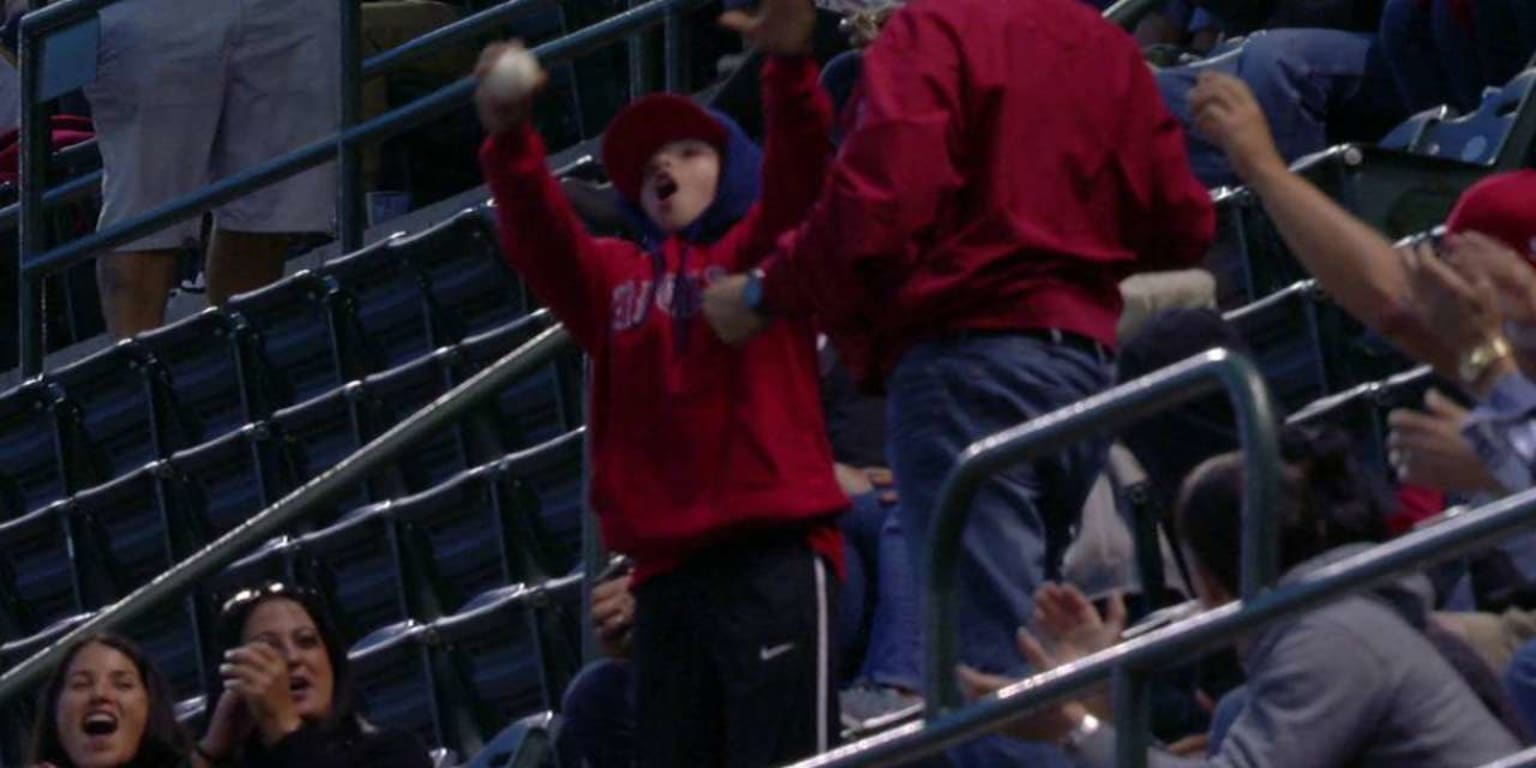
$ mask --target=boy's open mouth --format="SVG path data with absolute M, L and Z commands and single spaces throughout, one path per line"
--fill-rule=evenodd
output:
M 657 177 L 655 184 L 655 191 L 658 201 L 666 201 L 678 191 L 678 183 L 669 175 L 664 174 Z

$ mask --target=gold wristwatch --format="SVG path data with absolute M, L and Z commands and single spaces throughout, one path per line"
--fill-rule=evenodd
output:
M 1470 387 L 1476 386 L 1485 376 L 1493 365 L 1512 356 L 1512 351 L 1507 341 L 1501 336 L 1495 336 L 1466 352 L 1461 356 L 1458 367 L 1458 375 L 1463 385 Z

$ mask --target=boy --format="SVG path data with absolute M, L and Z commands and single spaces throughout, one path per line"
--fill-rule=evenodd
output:
M 608 546 L 635 559 L 636 620 L 632 653 L 636 679 L 639 766 L 761 766 L 799 759 L 829 747 L 836 718 L 828 679 L 834 594 L 828 567 L 840 569 L 842 542 L 834 519 L 848 504 L 835 478 L 820 405 L 813 329 L 804 320 L 775 323 L 750 344 L 735 349 L 716 340 L 699 314 L 701 292 L 708 280 L 753 267 L 816 200 L 828 159 L 831 110 L 807 55 L 814 14 L 800 33 L 762 46 L 772 57 L 762 75 L 768 128 L 759 203 L 757 151 L 734 124 L 677 95 L 651 95 L 630 105 L 610 124 L 602 152 L 608 173 L 645 235 L 639 244 L 588 236 L 547 171 L 542 141 L 528 122 L 529 99 L 507 99 L 482 86 L 476 100 L 490 136 L 480 155 L 494 197 L 506 257 L 594 361 L 591 401 L 592 498 Z M 507 46 L 491 46 L 482 58 L 481 76 Z

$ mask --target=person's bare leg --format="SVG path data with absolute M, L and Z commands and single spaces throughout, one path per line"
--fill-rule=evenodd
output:
M 212 305 L 223 305 L 232 296 L 266 286 L 281 278 L 292 235 L 284 234 L 234 232 L 216 228 L 207 257 L 205 268 L 208 301 Z
M 103 313 L 109 334 L 116 339 L 128 338 L 140 332 L 158 327 L 164 322 L 167 299 L 176 279 L 178 252 L 173 250 L 107 253 L 97 259 L 97 279 Z

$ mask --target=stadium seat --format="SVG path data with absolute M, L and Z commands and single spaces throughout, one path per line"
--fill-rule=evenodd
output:
M 1307 280 L 1298 282 L 1265 298 L 1226 314 L 1225 318 L 1246 341 L 1277 401 L 1290 412 L 1329 392 L 1328 372 L 1321 353 L 1317 319 L 1318 305 L 1323 299 L 1314 281 Z
M 365 412 L 357 405 L 363 394 L 362 384 L 352 383 L 327 392 L 307 401 L 279 411 L 272 416 L 269 423 L 282 449 L 289 475 L 297 484 L 313 479 L 362 447 L 371 436 L 369 427 L 364 422 Z M 406 493 L 403 476 L 392 466 L 375 474 L 367 482 L 351 488 L 347 494 L 334 499 L 332 513 L 315 517 L 310 523 L 319 528 L 339 516 L 339 512 Z
M 479 596 L 458 613 L 433 623 L 433 634 L 455 671 L 455 681 L 467 689 L 481 738 L 496 732 L 505 723 L 557 707 L 560 697 L 579 666 L 577 629 L 580 625 L 581 577 L 577 575 L 534 587 L 515 585 L 493 590 Z
M 429 354 L 434 349 L 458 340 L 449 333 L 419 274 L 386 240 L 325 264 L 318 273 L 335 282 L 339 290 L 352 304 L 365 348 L 363 353 L 371 359 L 371 368 L 383 369 L 401 365 Z
M 1424 154 L 1433 154 L 1425 151 L 1426 140 L 1436 126 L 1457 116 L 1456 111 L 1448 106 L 1439 106 L 1415 114 L 1394 128 L 1377 143 L 1381 148 Z
M 503 452 L 509 452 L 550 440 L 582 424 L 582 357 L 574 347 L 540 370 L 522 378 L 502 392 L 495 400 Z M 523 319 L 478 336 L 467 339 L 459 345 L 456 360 L 461 363 L 456 372 L 455 383 L 460 382 L 509 353 L 547 327 L 550 316 L 544 313 L 534 313 Z
M 445 735 L 434 694 L 437 688 L 430 646 L 425 641 L 428 634 L 426 626 L 413 621 L 404 621 L 375 630 L 351 648 L 349 655 L 358 692 L 371 721 L 381 726 L 401 729 L 414 733 L 427 744 L 443 744 Z
M 397 536 L 389 501 L 352 511 L 330 527 L 302 536 L 296 544 L 313 565 L 316 585 L 326 594 L 338 624 L 349 637 L 359 637 L 378 627 L 418 618 L 436 618 L 431 599 L 422 600 L 413 576 L 415 570 L 408 565 Z
M 510 486 L 503 494 L 503 520 L 510 516 L 535 529 L 527 538 L 536 544 L 538 561 L 543 576 L 555 576 L 569 573 L 580 560 L 585 507 L 582 496 L 582 470 L 585 451 L 585 427 L 530 449 L 509 456 L 497 463 L 497 470 Z M 507 499 L 518 506 L 513 509 L 506 510 Z
M 6 639 L 14 639 L 40 632 L 53 623 L 89 609 L 82 577 L 72 552 L 70 524 L 72 505 L 68 500 L 63 500 L 0 525 L 0 615 Z
M 1478 111 L 1458 118 L 1444 119 L 1428 125 L 1423 136 L 1413 151 L 1432 156 L 1458 160 L 1465 163 L 1487 165 L 1497 162 L 1509 149 L 1516 153 L 1530 151 L 1513 145 L 1532 140 L 1528 125 L 1523 132 L 1517 132 L 1517 119 L 1533 107 L 1528 104 L 1536 94 L 1536 68 L 1520 74 L 1503 87 L 1487 89 Z
M 84 436 L 78 409 L 66 400 L 56 387 L 34 380 L 0 394 L 0 510 L 6 518 L 15 518 L 61 498 L 94 480 L 79 455 Z
M 287 475 L 271 430 L 264 424 L 255 424 L 172 456 L 168 461 L 178 509 L 183 510 L 182 518 L 191 530 L 192 540 L 204 545 L 276 501 L 293 488 L 293 479 Z
M 167 370 L 144 348 L 130 340 L 122 342 L 47 375 L 47 379 L 60 387 L 65 396 L 79 407 L 97 475 L 104 478 L 117 477 L 197 442 L 200 432 L 195 420 L 180 410 Z
M 493 234 L 477 211 L 468 210 L 419 233 L 394 240 L 390 248 L 414 266 L 423 276 L 435 304 L 443 310 L 450 338 L 456 340 L 493 329 L 524 316 L 530 308 L 524 288 L 504 262 Z
M 276 406 L 277 394 L 265 388 L 271 379 L 257 355 L 252 354 L 252 332 L 244 320 L 211 308 L 171 324 L 136 336 L 134 342 L 149 353 L 166 371 L 177 400 L 197 420 L 198 440 L 213 440 L 269 415 Z
M 469 470 L 426 492 L 397 500 L 390 511 L 397 522 L 403 545 L 413 550 L 415 560 L 429 566 L 426 573 L 441 604 L 450 609 L 460 608 L 472 596 L 494 587 L 533 580 L 539 576 L 530 549 L 533 545 L 529 528 L 513 518 L 514 506 L 505 496 L 518 491 L 497 465 Z
M 454 350 L 449 348 L 388 371 L 371 375 L 363 381 L 363 395 L 359 404 L 365 411 L 369 440 L 376 437 L 447 392 L 453 382 L 449 369 Z M 494 431 L 483 424 L 484 419 L 471 418 L 431 436 L 414 448 L 410 460 L 399 467 L 406 484 L 413 491 L 427 489 L 468 468 L 493 458 L 497 442 Z
M 86 541 L 76 543 L 76 556 L 90 555 L 103 565 L 112 589 L 110 599 L 114 600 L 124 596 L 196 551 L 195 543 L 187 538 L 187 526 L 181 524 L 172 505 L 173 491 L 169 487 L 170 469 L 166 464 L 155 463 L 111 482 L 76 495 L 73 501 L 78 530 L 86 533 Z
M 355 346 L 350 303 L 335 296 L 332 283 L 306 269 L 267 287 L 235 297 L 229 303 L 228 310 L 238 315 L 251 326 L 256 346 L 273 375 L 272 389 L 278 398 L 277 407 L 309 399 L 369 372 L 366 362 Z
M 1362 465 L 1390 473 L 1386 450 L 1387 416 L 1394 409 L 1421 406 L 1425 393 L 1436 384 L 1438 379 L 1429 367 L 1419 367 L 1376 382 L 1370 382 L 1320 399 L 1297 412 L 1287 420 L 1289 424 L 1297 426 L 1313 426 L 1326 425 L 1344 430 L 1355 439 Z M 1453 387 L 1441 385 L 1442 391 L 1453 392 Z

